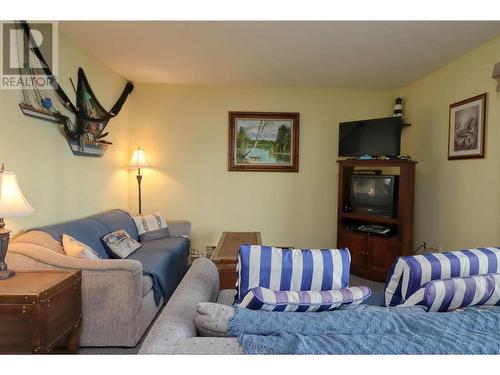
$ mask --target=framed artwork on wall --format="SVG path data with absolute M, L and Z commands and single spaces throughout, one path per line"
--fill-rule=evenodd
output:
M 241 171 L 298 172 L 299 160 L 299 113 L 263 112 L 229 112 L 229 138 L 228 171 Z
M 484 158 L 485 140 L 486 106 L 486 100 L 487 94 L 486 93 L 455 103 L 450 105 L 449 114 L 449 131 L 448 154 L 448 159 Z

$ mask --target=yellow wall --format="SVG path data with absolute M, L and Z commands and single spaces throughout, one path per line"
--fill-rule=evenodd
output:
M 416 180 L 416 200 L 415 243 L 426 241 L 428 246 L 455 249 L 471 246 L 496 245 L 500 244 L 500 154 L 499 150 L 500 132 L 500 95 L 496 93 L 495 82 L 491 77 L 494 64 L 500 61 L 500 37 L 493 40 L 399 91 L 405 100 L 405 119 L 412 124 L 404 133 L 402 152 L 410 154 L 418 161 Z M 448 125 L 449 104 L 487 92 L 486 158 L 469 160 L 447 160 Z
M 387 91 L 350 90 L 284 87 L 238 87 L 138 84 L 131 99 L 131 146 L 142 145 L 155 169 L 144 171 L 143 187 L 144 191 L 143 212 L 159 210 L 170 218 L 188 218 L 193 224 L 193 247 L 202 249 L 207 245 L 217 244 L 221 231 L 260 231 L 266 244 L 304 246 L 334 246 L 336 242 L 337 156 L 338 122 L 391 115 L 394 93 Z M 300 112 L 300 173 L 227 172 L 228 126 L 228 111 L 269 111 Z M 136 179 L 131 174 L 130 207 L 136 209 Z
M 493 64 L 500 61 L 500 38 L 496 38 L 473 51 L 400 90 L 351 90 L 301 87 L 201 86 L 152 84 L 136 84 L 136 89 L 118 117 L 109 123 L 110 139 L 114 144 L 102 159 L 74 157 L 56 125 L 23 116 L 17 106 L 21 97 L 20 92 L 0 90 L 0 160 L 17 173 L 23 191 L 37 211 L 32 217 L 8 220 L 8 227 L 15 231 L 81 217 L 115 207 L 137 208 L 137 187 L 134 175 L 123 168 L 132 149 L 138 145 L 144 147 L 154 168 L 144 171 L 144 212 L 160 210 L 170 218 L 187 218 L 193 222 L 194 247 L 199 248 L 216 244 L 222 230 L 261 230 L 265 242 L 269 244 L 303 246 L 334 246 L 336 241 L 336 218 L 338 122 L 391 115 L 393 98 L 399 93 L 405 100 L 405 119 L 413 125 L 404 130 L 402 151 L 418 159 L 416 197 L 415 245 L 425 241 L 430 246 L 452 249 L 468 246 L 493 245 L 500 243 L 500 157 L 497 144 L 500 139 L 500 95 L 495 92 L 495 82 L 490 78 Z M 294 111 L 301 113 L 300 173 L 248 173 L 227 171 L 227 112 L 236 111 Z M 488 93 L 486 159 L 447 161 L 448 113 L 449 104 L 484 92 Z M 126 81 L 60 34 L 59 73 L 61 83 L 71 98 L 75 98 L 69 82 L 69 76 L 76 80 L 77 67 L 83 66 L 96 94 L 106 108 L 111 108 Z
M 73 156 L 57 125 L 44 121 L 24 116 L 17 105 L 21 100 L 21 91 L 0 90 L 0 162 L 5 162 L 7 169 L 16 172 L 23 192 L 36 211 L 34 215 L 25 218 L 7 219 L 7 225 L 14 233 L 26 228 L 58 222 L 81 217 L 115 207 L 128 207 L 128 173 L 123 167 L 127 160 L 129 148 L 128 141 L 128 107 L 126 103 L 119 116 L 108 124 L 109 138 L 115 145 L 109 147 L 103 159 Z M 59 57 L 59 74 L 60 82 L 67 94 L 74 100 L 75 94 L 69 83 L 70 76 L 76 84 L 78 67 L 83 67 L 95 93 L 105 108 L 110 109 L 123 90 L 125 80 L 69 41 L 64 35 L 60 34 Z

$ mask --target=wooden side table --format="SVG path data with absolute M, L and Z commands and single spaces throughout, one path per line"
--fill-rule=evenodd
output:
M 67 351 L 73 353 L 77 352 L 79 344 L 79 330 L 81 318 L 81 271 L 16 271 L 16 276 L 0 281 L 0 353 L 50 353 L 57 345 L 66 344 Z
M 237 274 L 236 270 L 237 262 L 237 256 L 240 245 L 244 244 L 261 245 L 261 236 L 260 232 L 223 232 L 211 259 L 216 265 L 219 271 L 220 283 L 220 289 L 234 289 L 237 279 Z

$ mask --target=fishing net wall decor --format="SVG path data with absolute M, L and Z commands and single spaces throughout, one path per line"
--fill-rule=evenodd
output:
M 29 44 L 29 55 L 23 64 L 31 66 L 33 57 L 37 59 L 47 77 L 49 77 L 54 90 L 43 90 L 34 85 L 27 87 L 23 85 L 23 103 L 19 105 L 24 114 L 60 123 L 62 124 L 64 133 L 72 150 L 75 155 L 96 156 L 102 156 L 110 142 L 104 139 L 109 133 L 104 131 L 110 119 L 117 116 L 134 87 L 132 83 L 128 82 L 119 98 L 110 111 L 105 110 L 95 95 L 82 68 L 78 69 L 78 80 L 76 90 L 76 105 L 74 105 L 57 81 L 39 48 L 36 44 L 27 21 L 20 22 L 24 31 L 25 42 Z M 61 104 L 74 116 L 74 120 L 57 109 L 48 91 L 54 91 Z M 30 75 L 34 75 L 30 68 Z

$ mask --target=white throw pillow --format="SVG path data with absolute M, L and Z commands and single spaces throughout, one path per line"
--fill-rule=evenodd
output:
M 88 259 L 100 259 L 99 255 L 91 248 L 83 243 L 70 236 L 64 233 L 62 237 L 63 248 L 66 255 L 79 258 Z

